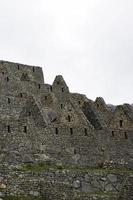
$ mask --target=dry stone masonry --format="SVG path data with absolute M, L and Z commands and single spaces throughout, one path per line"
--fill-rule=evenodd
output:
M 133 200 L 133 106 L 128 104 L 115 106 L 106 104 L 103 98 L 99 97 L 94 101 L 90 100 L 84 95 L 70 92 L 66 83 L 61 75 L 57 76 L 52 85 L 45 84 L 42 69 L 38 67 L 4 61 L 0 61 L 0 156 L 0 200 L 99 200 Z

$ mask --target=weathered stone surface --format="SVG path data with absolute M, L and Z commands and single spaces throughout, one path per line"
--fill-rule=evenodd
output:
M 3 197 L 4 197 L 4 193 L 2 192 L 0 192 L 0 198 Z
M 5 185 L 7 184 L 1 183 L 0 185 L 0 189 L 6 189 L 7 186 Z
M 41 196 L 39 195 L 41 194 L 37 191 L 30 191 L 29 194 L 35 197 Z
M 73 187 L 77 189 L 81 187 L 81 184 L 79 180 L 77 180 L 73 182 Z
M 114 174 L 110 174 L 107 176 L 108 178 L 112 183 L 117 182 L 117 176 Z

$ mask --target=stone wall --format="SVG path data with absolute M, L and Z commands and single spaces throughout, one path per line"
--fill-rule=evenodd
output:
M 117 200 L 121 199 L 123 200 L 127 200 L 127 194 L 128 196 L 128 200 L 132 200 L 133 182 L 133 170 L 125 170 L 121 169 L 117 170 L 97 169 L 93 168 L 82 168 L 78 166 L 62 166 L 60 165 L 56 166 L 52 164 L 41 163 L 34 165 L 12 166 L 4 168 L 4 173 L 1 167 L 0 178 L 0 196 L 4 199 L 6 199 L 6 196 L 12 196 L 12 195 L 21 197 L 25 196 L 40 197 L 44 200 L 60 200 L 58 199 L 65 200 L 85 200 L 83 199 L 90 200 L 94 199 L 97 200 Z

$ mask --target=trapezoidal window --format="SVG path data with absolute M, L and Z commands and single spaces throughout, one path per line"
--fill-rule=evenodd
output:
M 125 135 L 125 139 L 128 139 L 128 136 L 126 131 L 124 134 Z
M 11 129 L 9 124 L 7 127 L 8 133 L 11 133 Z
M 21 92 L 20 95 L 21 99 L 23 96 L 23 94 Z
M 72 116 L 68 115 L 68 122 L 71 122 L 71 117 Z
M 61 109 L 63 109 L 63 104 L 60 105 Z
M 99 106 L 101 105 L 97 104 L 97 108 L 101 107 Z
M 55 128 L 55 134 L 58 135 L 59 131 L 58 133 L 58 128 Z
M 76 149 L 74 149 L 74 153 L 76 156 L 77 152 Z
M 24 130 L 23 128 L 24 133 L 27 133 L 27 126 L 24 126 Z
M 34 67 L 32 68 L 33 72 L 35 72 L 35 68 Z
M 18 70 L 21 68 L 19 67 L 21 66 L 17 65 Z
M 63 91 L 61 92 L 64 92 L 64 88 L 60 89 Z
M 9 77 L 7 77 L 7 82 L 9 82 Z
M 8 98 L 8 104 L 12 103 L 11 102 L 10 98 Z
M 73 135 L 73 128 L 70 128 L 70 134 Z
M 31 116 L 31 112 L 29 112 L 28 115 Z
M 38 86 L 39 90 L 41 87 L 41 85 L 39 83 Z
M 115 137 L 114 131 L 112 131 L 112 137 Z
M 120 127 L 123 127 L 123 120 L 120 120 L 119 123 Z
M 85 136 L 87 136 L 88 135 L 87 130 L 87 128 L 84 129 Z

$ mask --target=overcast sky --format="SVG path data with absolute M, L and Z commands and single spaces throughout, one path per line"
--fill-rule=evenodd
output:
M 51 84 L 57 74 L 62 74 L 64 77 L 71 91 L 86 94 L 88 98 L 94 100 L 98 96 L 102 96 L 107 103 L 120 104 L 127 102 L 129 103 L 133 103 L 133 0 L 0 0 L 0 59 L 34 65 L 43 66 L 45 81 Z

